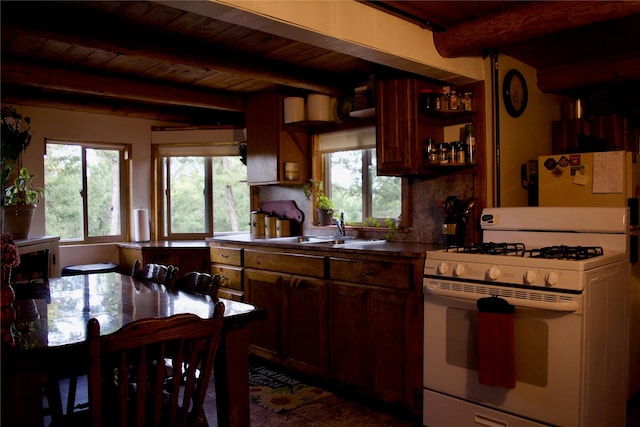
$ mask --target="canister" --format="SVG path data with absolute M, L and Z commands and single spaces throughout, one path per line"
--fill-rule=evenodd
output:
M 254 238 L 263 238 L 265 235 L 265 218 L 267 213 L 259 209 L 251 212 L 251 233 Z
M 291 220 L 283 216 L 276 219 L 276 229 L 277 231 L 276 236 L 279 237 L 289 237 L 291 234 Z
M 265 230 L 265 237 L 270 238 L 277 237 L 277 221 L 278 215 L 273 213 L 266 214 L 264 226 Z

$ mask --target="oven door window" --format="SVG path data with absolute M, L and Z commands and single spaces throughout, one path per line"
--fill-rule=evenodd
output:
M 548 324 L 544 321 L 526 317 L 516 317 L 514 321 L 515 347 L 515 361 L 516 381 L 542 387 L 547 386 L 548 368 L 548 345 L 549 339 Z M 474 371 L 478 371 L 477 334 L 477 311 L 449 307 L 446 311 L 446 362 L 450 365 Z

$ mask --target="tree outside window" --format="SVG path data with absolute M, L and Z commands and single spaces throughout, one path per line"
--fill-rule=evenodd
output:
M 100 146 L 88 144 L 46 141 L 46 157 L 44 162 L 46 199 L 45 204 L 45 226 L 46 234 L 60 236 L 62 241 L 111 241 L 123 239 L 126 222 L 124 211 L 124 198 L 122 191 L 125 173 L 124 162 L 125 145 Z
M 322 134 L 318 136 L 316 152 L 322 155 L 322 171 L 314 171 L 314 178 L 325 182 L 325 190 L 334 203 L 337 217 L 343 212 L 347 224 L 380 227 L 388 227 L 391 223 L 395 227 L 396 219 L 403 213 L 402 180 L 398 177 L 377 176 L 376 151 L 376 137 L 375 126 Z

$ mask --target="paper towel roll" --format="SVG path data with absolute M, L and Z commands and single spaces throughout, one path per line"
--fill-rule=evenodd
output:
M 146 209 L 134 209 L 134 242 L 145 242 L 150 241 L 150 226 L 148 210 Z
M 284 123 L 289 123 L 303 121 L 305 120 L 305 102 L 304 98 L 300 97 L 285 97 L 284 100 Z
M 307 116 L 308 120 L 313 121 L 330 121 L 331 117 L 330 108 L 330 97 L 326 95 L 316 94 L 309 94 L 307 97 Z

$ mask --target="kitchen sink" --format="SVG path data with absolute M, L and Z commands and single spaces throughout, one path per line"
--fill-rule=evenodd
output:
M 302 236 L 296 236 L 264 239 L 270 243 L 310 245 L 335 246 L 360 245 L 385 242 L 384 239 L 359 238 L 351 236 L 327 236 L 306 235 Z

